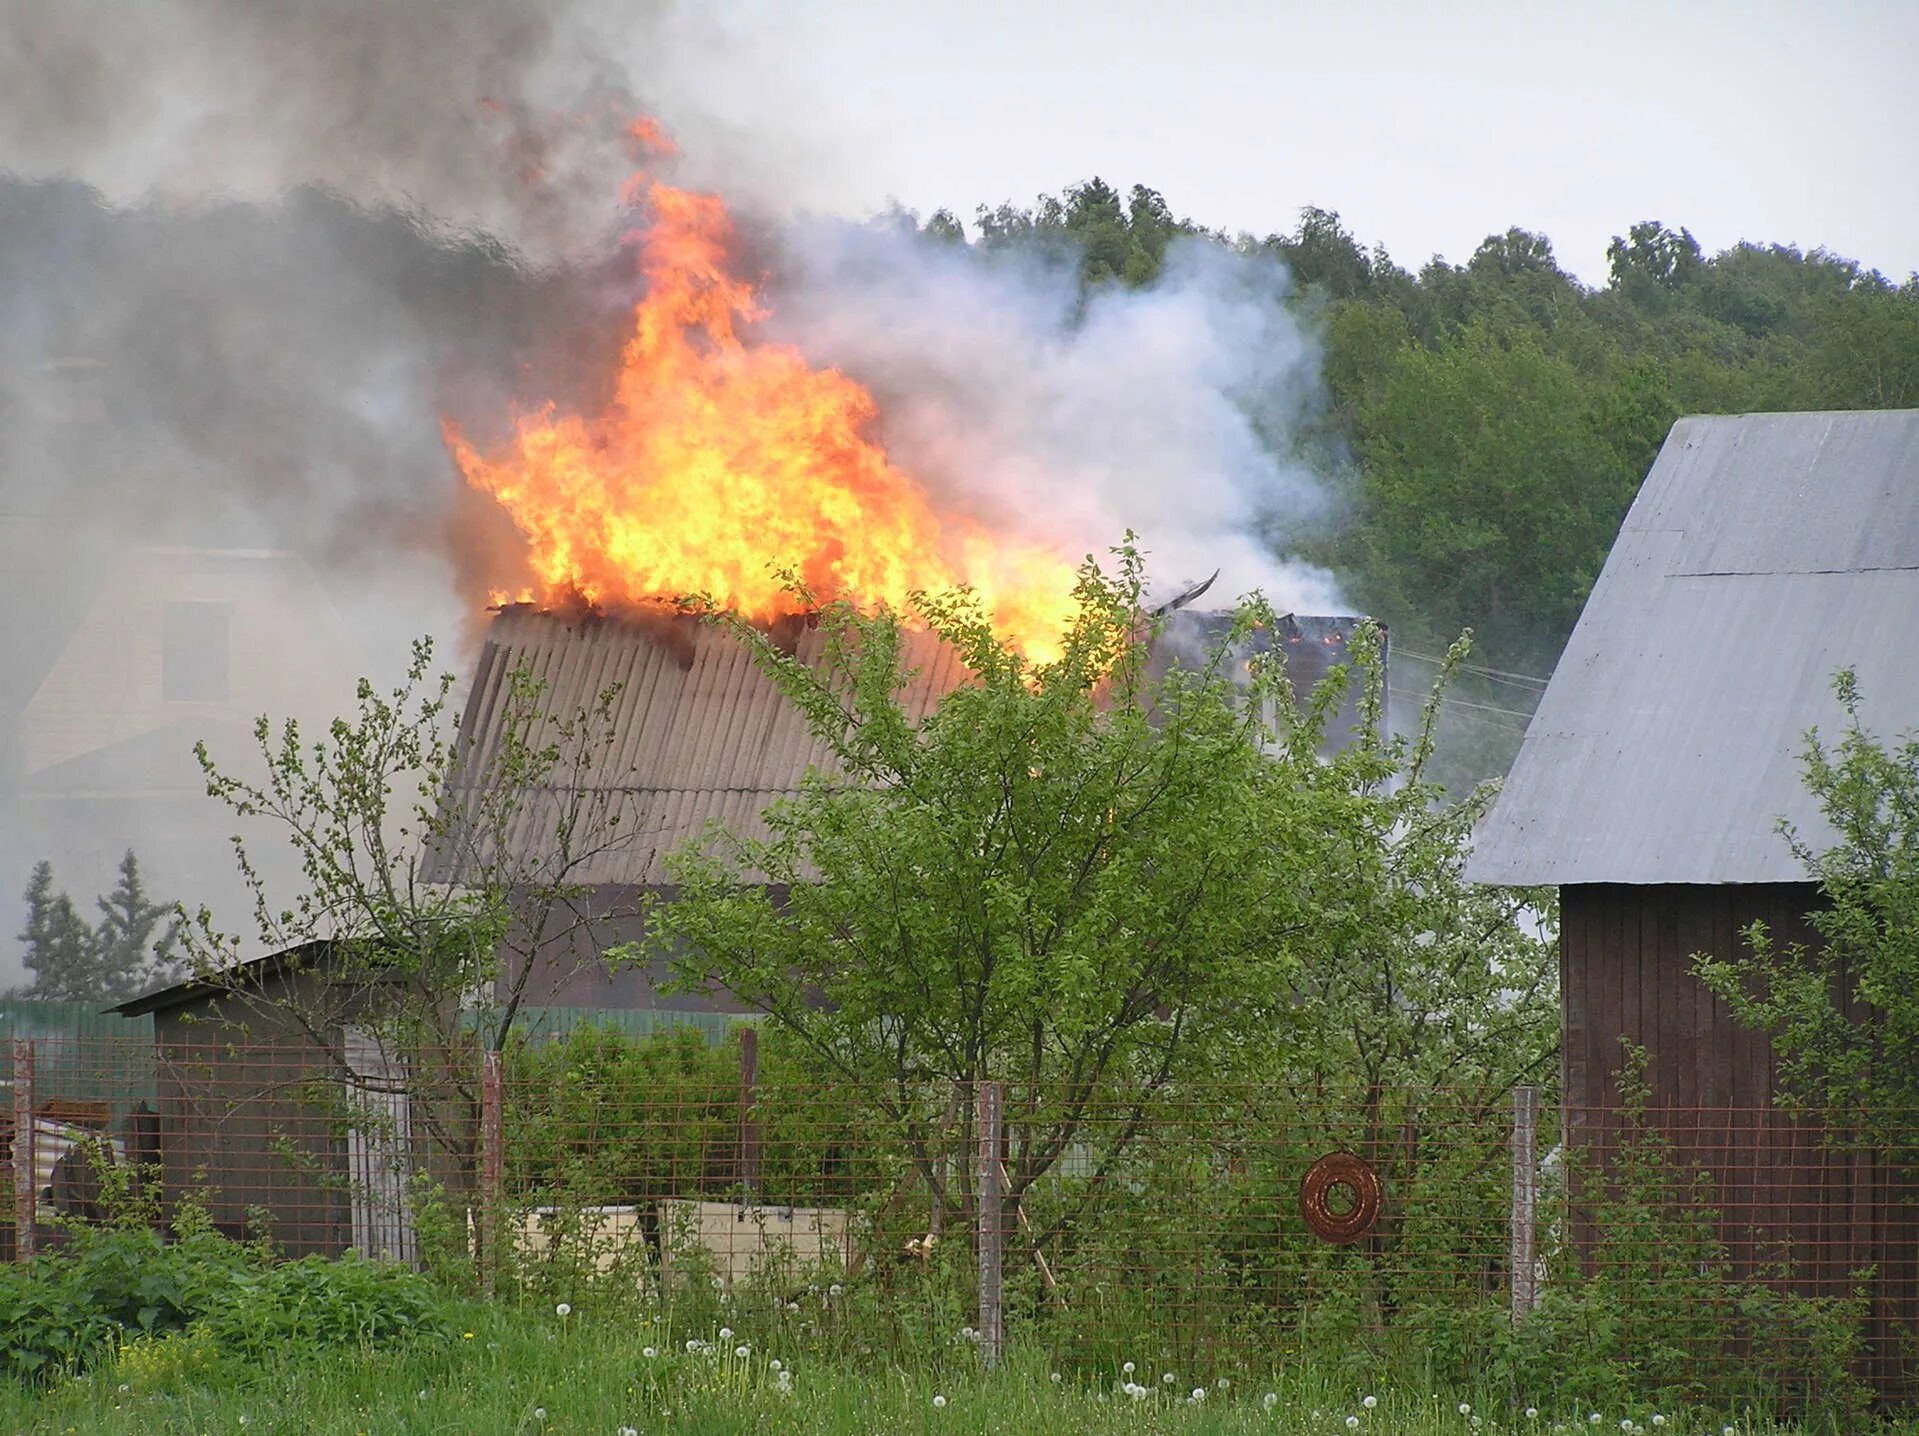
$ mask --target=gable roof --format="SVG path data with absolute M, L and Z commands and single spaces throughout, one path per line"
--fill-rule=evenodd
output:
M 1500 798 L 1476 838 L 1468 877 L 1503 884 L 1704 884 L 1802 882 L 1807 877 L 1776 828 L 1783 817 L 1816 846 L 1827 829 L 1801 782 L 1806 730 L 1835 738 L 1844 715 L 1830 688 L 1835 671 L 1850 666 L 1859 676 L 1864 724 L 1885 738 L 1919 726 L 1919 410 L 1691 418 L 1676 423 L 1630 511 L 1529 728 Z
M 579 837 L 586 856 L 568 872 L 569 883 L 664 885 L 665 855 L 715 822 L 742 839 L 770 837 L 761 814 L 776 801 L 797 794 L 808 770 L 832 771 L 831 754 L 757 663 L 751 650 L 728 631 L 693 617 L 667 613 L 639 620 L 545 612 L 517 604 L 499 612 L 488 631 L 460 727 L 464 762 L 453 779 L 455 804 L 466 800 L 461 779 L 485 781 L 512 719 L 512 678 L 519 672 L 544 685 L 538 707 L 549 718 L 595 713 L 602 693 L 617 688 L 605 717 L 610 741 L 592 746 L 590 771 L 554 775 L 616 804 L 594 809 L 598 823 L 619 829 Z M 903 631 L 903 666 L 919 670 L 900 699 L 909 716 L 924 716 L 965 676 L 956 654 L 925 632 Z M 552 854 L 565 793 L 531 794 L 512 816 L 515 831 L 502 835 L 506 850 L 534 863 Z M 817 665 L 824 655 L 825 634 L 798 619 L 783 621 L 774 632 L 801 660 Z M 459 881 L 458 858 L 441 850 L 428 856 L 427 879 Z
M 835 772 L 833 755 L 759 665 L 752 650 L 725 628 L 672 612 L 620 617 L 538 610 L 528 604 L 502 608 L 488 630 L 460 725 L 461 754 L 446 796 L 455 810 L 473 810 L 476 790 L 493 772 L 514 713 L 514 676 L 521 673 L 540 686 L 537 717 L 550 721 L 594 714 L 585 771 L 559 765 L 547 790 L 527 793 L 498 839 L 516 871 L 538 872 L 557 856 L 557 833 L 573 822 L 567 884 L 666 885 L 665 855 L 715 825 L 747 841 L 771 836 L 763 813 L 778 800 L 797 795 L 808 771 Z M 925 630 L 902 629 L 902 667 L 913 674 L 899 700 L 909 718 L 922 719 L 969 676 L 956 651 Z M 1345 657 L 1357 618 L 1286 615 L 1278 626 L 1303 694 Z M 825 658 L 826 635 L 806 618 L 787 618 L 773 626 L 772 640 L 810 666 Z M 1225 616 L 1187 611 L 1178 629 L 1191 654 L 1166 641 L 1158 656 L 1168 662 L 1196 655 L 1223 632 Z M 429 851 L 421 875 L 428 881 L 460 882 L 468 856 L 451 842 Z M 1357 721 L 1357 694 L 1329 724 L 1328 746 L 1340 747 Z M 611 689 L 614 697 L 600 722 L 599 698 Z

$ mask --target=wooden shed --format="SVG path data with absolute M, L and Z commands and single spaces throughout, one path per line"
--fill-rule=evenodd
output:
M 152 1015 L 158 1152 L 167 1211 L 189 1197 L 204 1206 L 218 1230 L 235 1237 L 267 1236 L 286 1254 L 336 1256 L 348 1250 L 410 1262 L 419 1256 L 410 1205 L 415 1178 L 425 1171 L 446 1176 L 446 1164 L 420 1127 L 419 1091 L 409 1064 L 419 1058 L 391 1050 L 357 1024 L 379 1007 L 380 995 L 359 966 L 349 980 L 338 974 L 332 942 L 317 939 L 248 962 L 211 980 L 192 980 L 134 999 L 113 1010 L 124 1016 Z
M 1774 1109 L 1774 1056 L 1763 1034 L 1742 1026 L 1693 976 L 1694 954 L 1735 957 L 1755 920 L 1786 942 L 1813 939 L 1805 918 L 1821 899 L 1780 831 L 1784 821 L 1815 847 L 1831 834 L 1801 779 L 1807 730 L 1835 736 L 1844 718 L 1830 681 L 1844 667 L 1857 673 L 1866 725 L 1887 737 L 1919 727 L 1919 411 L 1693 417 L 1675 425 L 1628 516 L 1531 724 L 1502 795 L 1478 836 L 1468 876 L 1487 883 L 1557 887 L 1561 896 L 1562 1090 L 1569 1139 L 1579 1142 L 1615 1107 L 1625 1042 L 1646 1050 L 1652 1102 L 1685 1156 L 1709 1173 L 1738 1265 L 1753 1272 L 1783 1251 L 1809 1291 L 1844 1293 L 1853 1269 L 1877 1266 L 1875 1349 L 1887 1350 L 1919 1313 L 1919 1232 L 1909 1180 L 1832 1146 L 1810 1123 Z

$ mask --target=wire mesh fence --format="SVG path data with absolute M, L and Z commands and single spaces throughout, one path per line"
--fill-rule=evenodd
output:
M 0 1251 L 22 1257 L 104 1219 L 195 1220 L 292 1257 L 351 1253 L 458 1269 L 485 1287 L 573 1300 L 583 1293 L 832 1320 L 863 1347 L 967 1329 L 990 1350 L 1004 1331 L 1093 1365 L 1148 1351 L 1192 1365 L 1409 1351 L 1466 1353 L 1613 1342 L 1641 1369 L 1663 1363 L 1680 1383 L 1720 1369 L 1789 1392 L 1823 1361 L 1891 1393 L 1909 1382 L 1919 1304 L 1919 1181 L 1885 1153 L 1909 1149 L 1919 1116 L 1623 1106 L 1565 1110 L 1527 1090 L 1475 1102 L 1450 1091 L 1187 1084 L 1126 1091 L 935 1083 L 904 1095 L 762 1071 L 750 1033 L 724 1081 L 673 1044 L 607 1034 L 505 1051 L 403 1049 L 352 1031 L 301 1044 L 237 1043 L 209 1031 L 149 1044 L 71 1038 L 16 1041 L 0 1116 L 9 1158 Z

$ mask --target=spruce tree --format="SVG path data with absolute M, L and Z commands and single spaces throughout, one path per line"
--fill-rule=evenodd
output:
M 54 890 L 52 863 L 43 860 L 34 866 L 25 895 L 28 909 L 26 926 L 19 936 L 25 948 L 24 963 L 32 979 L 21 995 L 43 1000 L 58 1001 L 85 1000 L 97 992 L 93 934 L 66 893 Z
M 174 904 L 151 901 L 144 887 L 135 855 L 129 848 L 119 866 L 119 880 L 112 893 L 96 901 L 102 917 L 93 930 L 97 995 L 121 1001 L 177 980 L 184 966 L 174 957 L 180 925 Z
M 102 918 L 90 927 L 66 892 L 55 890 L 52 863 L 43 860 L 34 866 L 25 895 L 28 911 L 26 926 L 20 934 L 25 965 L 33 980 L 19 994 L 39 1001 L 120 1002 L 177 979 L 183 966 L 174 955 L 180 927 L 174 905 L 152 900 L 143 885 L 136 856 L 130 849 L 123 857 L 115 890 L 95 901 Z

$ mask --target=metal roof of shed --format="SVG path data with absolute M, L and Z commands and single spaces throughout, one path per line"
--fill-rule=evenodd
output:
M 1859 675 L 1864 723 L 1885 738 L 1919 727 L 1919 410 L 1691 418 L 1676 423 L 1639 493 L 1528 729 L 1501 796 L 1477 836 L 1467 876 L 1502 884 L 1716 884 L 1806 881 L 1778 828 L 1783 818 L 1816 846 L 1830 834 L 1801 781 L 1806 732 L 1835 738 L 1844 715 L 1830 687 L 1834 673 L 1849 666 Z

